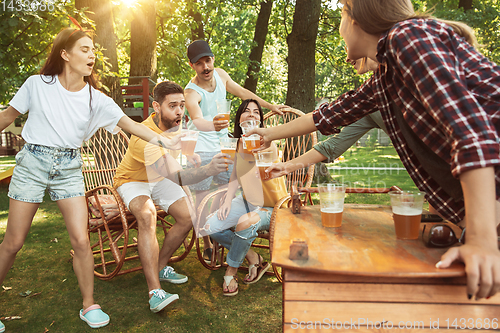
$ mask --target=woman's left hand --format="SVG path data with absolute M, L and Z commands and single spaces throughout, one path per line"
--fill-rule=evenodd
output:
M 436 268 L 448 268 L 454 261 L 459 260 L 465 264 L 465 269 L 467 277 L 467 293 L 469 300 L 473 295 L 477 299 L 488 298 L 500 291 L 500 252 L 498 247 L 494 248 L 488 247 L 483 244 L 472 244 L 468 243 L 461 246 L 451 248 L 441 257 L 441 261 L 436 264 Z

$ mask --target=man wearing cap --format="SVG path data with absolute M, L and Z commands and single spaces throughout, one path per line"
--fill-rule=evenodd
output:
M 280 110 L 287 106 L 281 105 L 274 105 L 265 101 L 247 89 L 242 87 L 231 79 L 227 72 L 220 68 L 214 68 L 214 56 L 207 42 L 203 40 L 198 40 L 191 43 L 187 50 L 190 66 L 196 73 L 185 88 L 186 108 L 191 119 L 188 124 L 188 128 L 200 131 L 195 151 L 201 158 L 201 166 L 209 163 L 213 156 L 220 152 L 219 138 L 228 136 L 229 121 L 225 120 L 218 120 L 221 116 L 217 115 L 216 101 L 226 99 L 226 91 L 242 99 L 256 99 L 261 106 L 281 114 Z M 210 177 L 199 183 L 190 186 L 191 190 L 195 191 L 198 205 L 208 193 L 212 180 L 218 185 L 227 184 L 232 171 L 232 164 L 228 170 L 213 177 Z M 209 253 L 209 246 L 205 238 L 205 259 Z

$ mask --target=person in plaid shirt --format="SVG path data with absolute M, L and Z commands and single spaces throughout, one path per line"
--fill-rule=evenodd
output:
M 317 110 L 294 121 L 278 127 L 254 130 L 246 134 L 258 133 L 267 146 L 272 140 L 305 134 L 318 129 L 325 135 L 340 131 L 335 126 L 345 126 L 373 112 L 380 111 L 392 141 L 403 163 L 419 189 L 426 192 L 429 203 L 446 219 L 466 226 L 467 243 L 448 250 L 437 264 L 437 268 L 447 268 L 455 260 L 464 261 L 467 275 L 467 295 L 477 299 L 494 296 L 500 289 L 500 252 L 498 248 L 496 227 L 500 222 L 500 67 L 483 56 L 474 48 L 477 44 L 471 28 L 462 23 L 435 19 L 429 15 L 415 13 L 410 0 L 342 0 L 343 7 L 340 32 L 345 41 L 350 59 L 369 58 L 378 62 L 379 67 L 372 77 L 356 90 L 348 92 L 331 104 L 323 104 Z

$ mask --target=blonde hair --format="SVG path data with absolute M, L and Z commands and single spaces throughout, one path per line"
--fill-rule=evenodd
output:
M 473 29 L 466 24 L 461 22 L 438 19 L 431 15 L 430 12 L 419 13 L 415 12 L 411 0 L 339 0 L 344 5 L 343 9 L 349 17 L 356 21 L 365 32 L 372 34 L 380 34 L 392 28 L 397 23 L 405 20 L 418 18 L 429 19 L 434 19 L 451 26 L 454 31 L 465 39 L 470 44 L 477 49 L 479 45 L 475 36 Z

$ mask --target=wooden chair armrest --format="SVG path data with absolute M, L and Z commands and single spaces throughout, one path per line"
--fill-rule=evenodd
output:
M 95 205 L 98 211 L 100 216 L 96 216 L 96 220 L 102 219 L 102 224 L 106 225 L 110 219 L 106 219 L 105 209 L 102 207 L 107 204 L 103 204 L 101 199 L 99 197 L 101 192 L 106 191 L 110 193 L 109 195 L 113 197 L 117 207 L 121 221 L 124 227 L 127 227 L 127 221 L 126 217 L 127 211 L 124 204 L 122 199 L 116 190 L 112 186 L 108 185 L 102 185 L 90 190 L 85 193 L 88 209 L 89 219 L 89 224 L 92 219 L 92 215 L 97 215 L 90 208 L 92 204 L 89 198 L 93 197 L 95 201 Z M 113 216 L 112 219 L 117 216 Z

